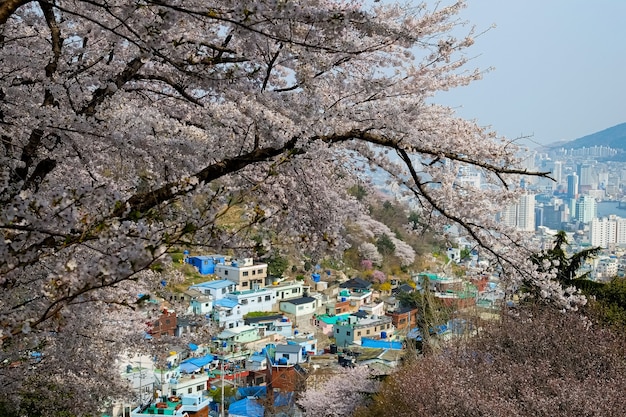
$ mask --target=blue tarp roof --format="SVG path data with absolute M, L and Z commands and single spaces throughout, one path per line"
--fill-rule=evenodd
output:
M 265 397 L 267 393 L 267 386 L 252 386 L 250 387 L 243 387 L 237 388 L 237 395 L 240 397 Z
M 198 348 L 198 346 L 197 345 L 193 343 L 189 343 L 189 348 L 193 351 L 197 350 Z
M 228 280 L 212 280 L 214 281 L 209 281 L 197 284 L 192 285 L 191 287 L 197 287 L 213 289 L 219 289 L 227 287 L 232 285 L 236 285 L 236 283 L 232 281 Z
M 214 360 L 216 358 L 212 355 L 206 355 L 202 357 L 188 359 L 180 363 L 180 371 L 188 373 L 194 372 L 198 370 L 202 367 L 205 366 Z
M 233 308 L 237 306 L 238 302 L 234 300 L 228 298 L 224 298 L 214 302 L 214 306 L 220 306 L 228 308 Z
M 233 416 L 252 417 L 264 417 L 264 407 L 257 402 L 253 399 L 247 398 L 243 399 L 230 404 L 228 411 L 229 415 Z

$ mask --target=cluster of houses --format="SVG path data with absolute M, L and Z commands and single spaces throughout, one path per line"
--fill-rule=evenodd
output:
M 225 412 L 221 404 L 229 403 L 228 415 L 261 415 L 267 407 L 283 412 L 294 409 L 293 393 L 302 388 L 312 365 L 320 362 L 326 356 L 335 365 L 351 366 L 354 362 L 354 357 L 347 361 L 342 353 L 357 349 L 372 349 L 376 354 L 368 359 L 394 367 L 404 344 L 418 320 L 418 309 L 401 306 L 396 294 L 426 289 L 447 303 L 462 307 L 480 302 L 480 295 L 489 293 L 486 279 L 473 283 L 457 278 L 449 278 L 435 274 L 417 274 L 414 286 L 392 281 L 394 288 L 390 294 L 379 294 L 372 289 L 372 283 L 361 278 L 339 279 L 329 272 L 312 274 L 307 280 L 289 280 L 268 276 L 268 265 L 249 258 L 236 259 L 221 255 L 193 256 L 186 255 L 183 261 L 193 266 L 208 280 L 194 284 L 174 296 L 177 304 L 186 306 L 186 310 L 178 312 L 165 306 L 152 322 L 147 338 L 157 338 L 166 334 L 174 336 L 193 331 L 189 324 L 196 317 L 212 321 L 219 330 L 211 339 L 171 348 L 163 366 L 158 367 L 148 358 L 122 360 L 122 376 L 131 382 L 140 405 L 136 407 L 117 407 L 112 417 L 137 417 L 147 415 L 209 416 Z M 214 396 L 226 392 L 220 387 L 230 387 L 238 393 L 223 400 Z M 328 341 L 328 346 L 320 346 L 318 338 Z

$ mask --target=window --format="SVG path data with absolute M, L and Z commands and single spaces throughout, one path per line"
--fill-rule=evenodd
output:
M 222 288 L 222 294 L 225 294 L 226 292 L 226 288 Z
M 347 336 L 351 336 L 351 332 L 349 331 L 347 331 L 346 334 Z
M 285 353 L 283 353 L 282 356 L 284 358 L 289 359 L 289 354 Z
M 202 391 L 204 389 L 204 385 L 197 385 L 196 390 L 198 391 Z
M 192 388 L 188 388 L 188 393 L 191 394 L 193 389 Z
M 234 328 L 234 323 L 229 323 L 229 328 Z
M 336 333 L 339 334 L 340 330 L 338 329 L 337 328 Z
M 243 271 L 242 274 L 242 276 L 246 276 L 246 278 L 249 274 L 249 272 L 247 271 Z
M 304 308 L 304 306 L 298 306 L 298 310 L 303 310 Z
M 297 293 L 298 291 L 298 289 L 294 288 L 293 290 L 292 288 L 292 293 Z
M 249 286 L 248 285 L 248 281 L 244 281 L 243 283 L 242 281 L 242 286 L 245 287 Z
M 176 390 L 172 390 L 172 395 L 175 396 L 176 396 Z
M 205 303 L 205 307 L 209 307 L 209 303 Z
M 361 336 L 361 332 L 360 330 L 357 334 L 357 336 Z
M 260 302 L 262 301 L 262 297 L 259 296 L 257 301 Z
M 224 275 L 228 275 L 228 270 L 225 270 L 224 273 Z
M 258 274 L 263 274 L 264 270 L 262 269 L 258 269 Z
M 269 301 L 271 300 L 271 296 L 270 295 L 266 295 L 265 297 L 265 301 Z

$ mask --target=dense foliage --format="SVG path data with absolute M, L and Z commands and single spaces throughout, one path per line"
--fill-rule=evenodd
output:
M 548 417 L 591 416 L 621 416 L 626 406 L 626 361 L 623 354 L 626 350 L 626 340 L 623 335 L 601 327 L 594 326 L 577 314 L 545 309 L 517 312 L 517 317 L 508 317 L 497 323 L 486 325 L 477 336 L 456 346 L 452 345 L 442 355 L 432 355 L 410 363 L 388 378 L 374 399 L 374 404 L 362 409 L 357 416 L 495 416 L 544 416 Z

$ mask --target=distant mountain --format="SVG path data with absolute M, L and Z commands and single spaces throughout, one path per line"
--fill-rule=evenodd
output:
M 592 134 L 567 142 L 560 142 L 548 145 L 547 147 L 551 149 L 560 148 L 578 149 L 578 148 L 598 146 L 605 146 L 626 151 L 626 123 L 620 124 Z

